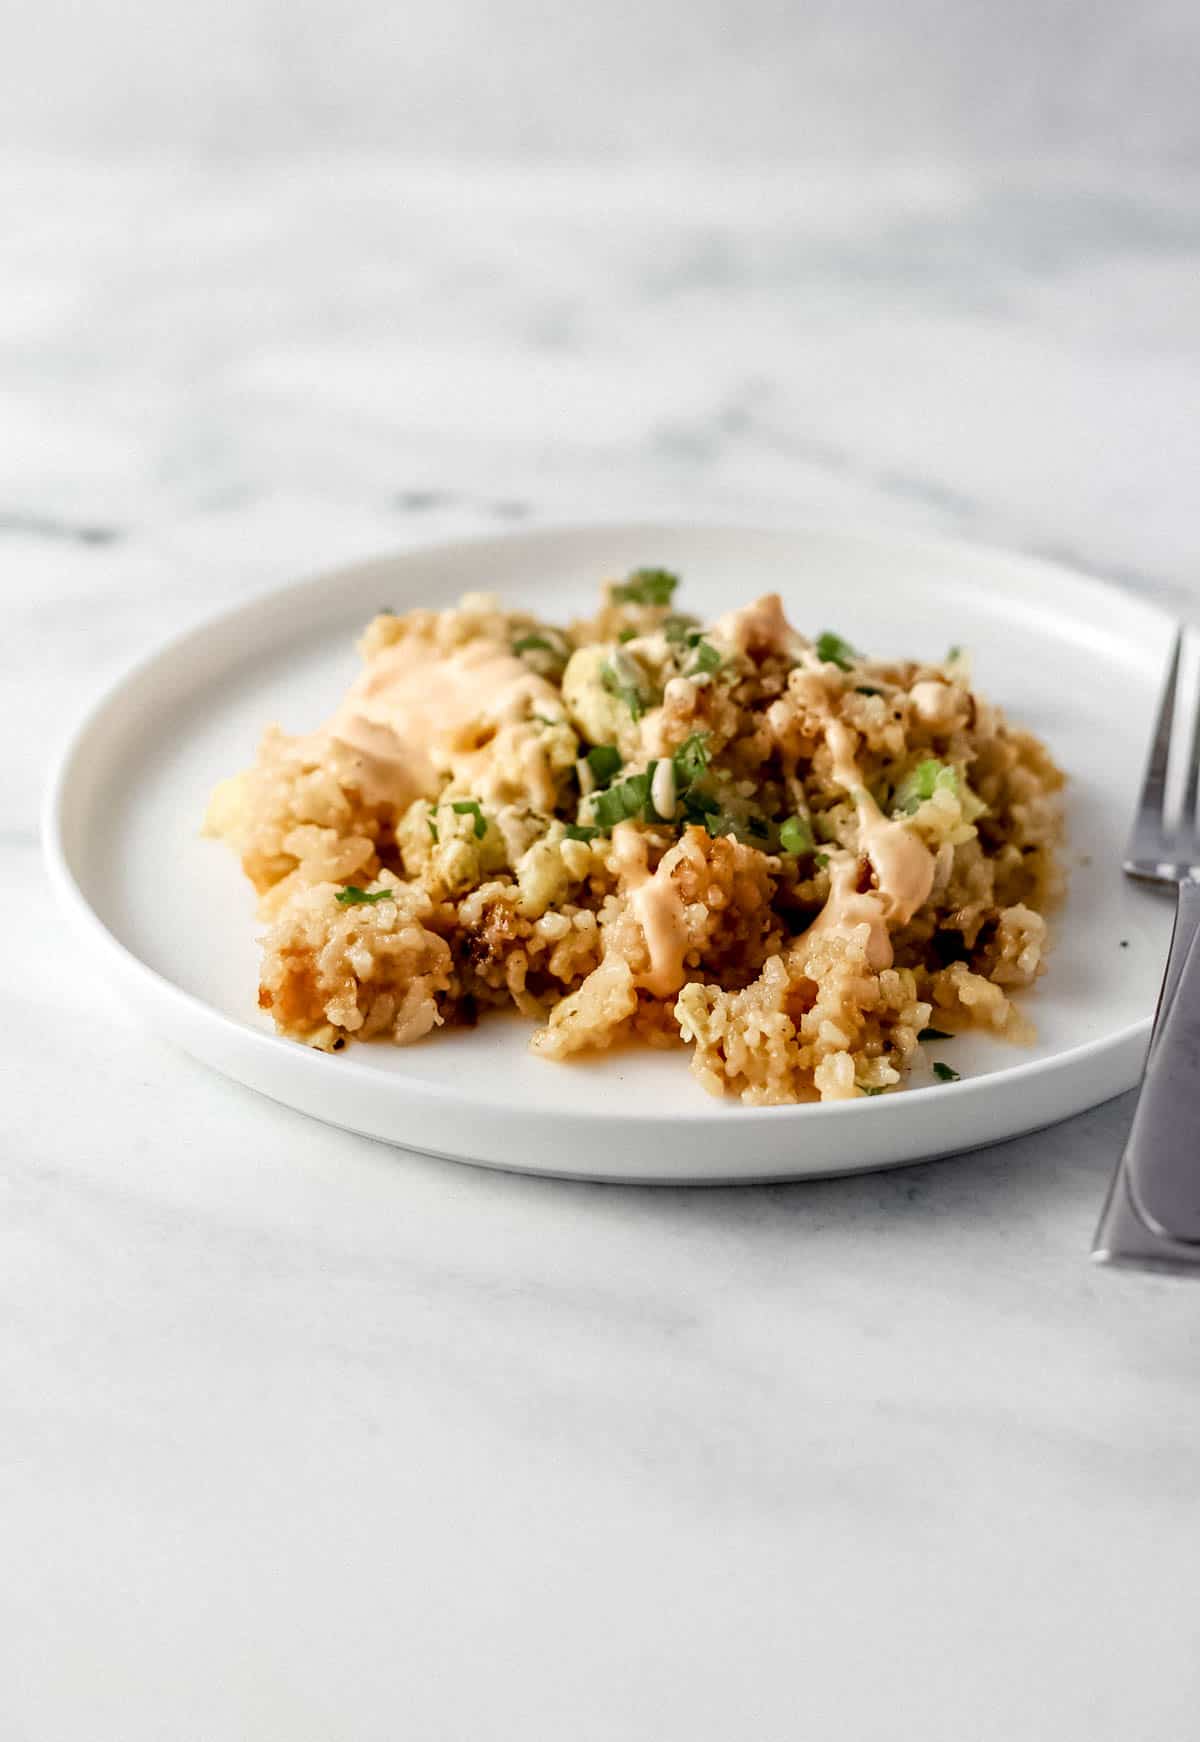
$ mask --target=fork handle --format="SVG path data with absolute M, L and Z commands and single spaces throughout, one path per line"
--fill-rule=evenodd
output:
M 1200 882 L 1188 880 L 1181 884 L 1174 932 L 1142 1089 L 1124 1158 L 1132 1201 L 1143 1220 L 1154 1233 L 1185 1244 L 1200 1246 Z

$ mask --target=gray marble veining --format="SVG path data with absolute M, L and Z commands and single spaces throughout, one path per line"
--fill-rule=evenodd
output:
M 490 1175 L 385 1150 L 275 1108 L 147 1040 L 59 934 L 35 848 L 37 792 L 61 724 L 101 680 L 174 625 L 294 573 L 441 534 L 548 518 L 693 512 L 752 520 L 867 520 L 1052 551 L 1189 610 L 1195 583 L 1200 210 L 1191 185 L 1063 175 L 1032 181 L 907 168 L 871 175 L 397 168 L 363 160 L 243 170 L 20 164 L 0 174 L 0 547 L 5 1045 L 0 1158 L 0 1731 L 21 1739 L 279 1738 L 768 1739 L 1111 1742 L 1191 1735 L 1200 1687 L 1200 1294 L 1182 1284 L 1093 1273 L 1084 1257 L 1107 1176 L 1130 1122 L 1129 1099 L 1005 1147 L 877 1178 L 731 1191 L 630 1191 Z

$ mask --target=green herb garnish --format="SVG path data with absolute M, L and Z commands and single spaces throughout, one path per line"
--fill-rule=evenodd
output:
M 960 1074 L 950 1066 L 940 1061 L 935 1061 L 932 1067 L 934 1076 L 939 1082 L 946 1083 L 956 1082 L 961 1080 Z
M 829 864 L 829 855 L 824 853 L 819 852 L 814 855 L 814 863 L 818 869 L 823 869 Z
M 813 854 L 816 845 L 811 826 L 807 819 L 796 816 L 789 816 L 780 828 L 780 846 L 784 852 L 798 857 Z
M 438 843 L 439 839 L 439 834 L 437 825 L 435 819 L 437 806 L 432 804 L 429 808 L 429 813 L 427 817 L 427 824 L 431 838 L 434 843 Z
M 347 885 L 335 895 L 335 900 L 341 905 L 346 906 L 368 904 L 374 904 L 383 900 L 396 900 L 396 892 L 391 889 L 384 889 L 374 892 L 369 892 L 357 886 Z
M 592 795 L 591 802 L 593 815 L 602 830 L 609 831 L 618 823 L 643 812 L 649 798 L 650 778 L 649 773 L 639 773 L 602 792 Z
M 637 638 L 638 632 L 634 627 L 627 627 L 620 630 L 617 638 L 619 643 L 623 644 Z
M 826 631 L 819 636 L 816 645 L 818 656 L 823 662 L 832 663 L 844 671 L 851 671 L 854 661 L 861 657 L 851 644 L 834 632 Z
M 471 799 L 452 802 L 451 807 L 456 814 L 465 815 L 472 815 L 474 819 L 473 830 L 476 839 L 482 839 L 487 833 L 487 824 L 478 801 Z
M 864 685 L 862 686 L 855 686 L 855 693 L 867 696 L 881 696 L 883 691 L 873 686 Z
M 616 747 L 611 745 L 597 745 L 588 750 L 586 760 L 593 775 L 598 784 L 605 785 L 620 771 L 623 759 Z
M 655 568 L 645 568 L 634 571 L 625 582 L 613 586 L 611 595 L 614 602 L 619 603 L 658 606 L 668 605 L 678 584 L 678 577 L 665 569 Z
M 955 644 L 948 649 L 945 663 L 956 663 L 962 658 L 963 650 L 960 645 Z
M 513 641 L 512 646 L 512 652 L 517 655 L 532 651 L 544 651 L 560 657 L 561 649 L 556 648 L 545 636 L 535 633 L 529 633 Z
M 903 778 L 894 790 L 894 809 L 911 815 L 938 790 L 958 791 L 958 775 L 953 767 L 931 758 L 922 761 Z
M 932 1025 L 921 1030 L 918 1035 L 918 1041 L 925 1042 L 952 1039 L 956 1037 L 952 1033 L 940 1030 Z
M 690 823 L 707 826 L 707 818 L 719 813 L 720 807 L 718 801 L 708 794 L 693 789 L 682 794 L 682 803 L 686 820 Z
M 715 810 L 705 813 L 702 820 L 705 828 L 711 838 L 717 838 L 723 836 L 737 836 L 738 824 L 731 814 L 722 811 L 719 806 Z
M 659 763 L 659 759 L 650 759 L 646 771 L 648 782 L 648 793 L 644 813 L 646 821 L 653 823 L 666 823 L 672 821 L 674 816 L 668 816 L 660 813 L 653 800 L 653 790 L 656 773 Z
M 669 642 L 677 646 L 695 646 L 702 636 L 702 629 L 691 619 L 684 616 L 670 616 L 662 624 L 663 632 Z
M 695 644 L 694 660 L 689 670 L 689 675 L 695 675 L 699 673 L 712 673 L 719 669 L 722 663 L 722 657 L 716 648 L 709 642 L 701 638 Z
M 702 814 L 692 820 L 701 821 L 711 838 L 730 836 L 744 844 L 750 835 L 762 838 L 760 832 L 763 826 L 759 819 L 744 817 L 723 809 L 714 801 L 708 800 Z
M 707 733 L 694 732 L 676 749 L 672 759 L 678 785 L 687 786 L 699 778 L 707 769 L 710 759 L 707 747 Z
M 605 662 L 601 668 L 602 683 L 606 690 L 626 704 L 634 721 L 639 721 L 644 711 L 644 701 L 638 681 L 627 670 L 619 669 L 615 662 Z
M 588 842 L 594 839 L 600 832 L 598 828 L 590 826 L 567 823 L 565 827 L 565 839 Z
M 879 1096 L 886 1092 L 885 1087 L 881 1085 L 880 1086 L 857 1084 L 856 1086 L 863 1095 L 870 1097 Z

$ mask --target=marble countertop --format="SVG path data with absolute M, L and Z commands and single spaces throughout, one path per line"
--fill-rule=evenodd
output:
M 0 452 L 6 1039 L 0 1161 L 0 1730 L 15 1742 L 530 1739 L 1126 1742 L 1193 1734 L 1200 1687 L 1200 1292 L 1185 1283 L 1092 1271 L 1086 1248 L 1132 1111 L 1129 1097 L 1014 1144 L 889 1175 L 790 1187 L 692 1191 L 584 1186 L 497 1175 L 388 1150 L 274 1107 L 147 1039 L 59 935 L 34 836 L 39 786 L 65 716 L 133 653 L 180 622 L 298 572 L 454 532 L 566 517 L 700 512 L 774 523 L 818 518 L 944 531 L 1064 557 L 1187 610 L 1195 600 L 1200 201 L 1195 183 L 1094 180 L 1077 166 L 985 176 L 911 164 L 876 175 L 393 166 L 374 159 L 199 168 L 9 161 L 0 172 Z

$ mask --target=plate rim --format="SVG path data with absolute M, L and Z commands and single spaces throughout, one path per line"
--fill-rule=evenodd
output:
M 1087 571 L 1050 559 L 974 541 L 911 533 L 885 525 L 816 520 L 787 524 L 740 523 L 700 514 L 674 520 L 660 517 L 542 520 L 524 528 L 421 540 L 385 553 L 320 568 L 255 592 L 250 598 L 212 608 L 143 648 L 98 686 L 65 729 L 45 783 L 40 820 L 42 850 L 56 899 L 95 956 L 111 965 L 134 993 L 174 1008 L 215 1037 L 234 1036 L 239 1044 L 295 1077 L 335 1071 L 341 1082 L 380 1088 L 389 1077 L 351 1057 L 330 1058 L 276 1034 L 245 1024 L 155 969 L 111 929 L 94 906 L 73 867 L 67 834 L 74 781 L 93 734 L 109 713 L 158 666 L 219 631 L 269 616 L 283 604 L 389 564 L 438 554 L 449 560 L 487 546 L 542 543 L 554 538 L 639 534 L 664 537 L 710 533 L 784 540 L 824 536 L 847 542 L 886 544 L 912 553 L 991 560 L 1042 578 L 1059 577 L 1098 593 L 1168 639 L 1177 621 L 1166 608 Z M 723 1102 L 699 1093 L 695 1107 L 657 1111 L 522 1109 L 524 1116 L 555 1125 L 578 1120 L 612 1133 L 627 1128 L 705 1127 L 732 1119 L 747 1134 L 769 1124 L 888 1118 L 889 1125 L 920 1118 L 934 1096 L 944 1106 L 946 1085 L 926 1083 L 884 1098 L 757 1107 Z M 958 1105 L 1079 1065 L 1145 1053 L 1154 1017 L 1148 1015 L 1093 1040 L 1080 1042 L 1042 1058 L 1019 1061 L 956 1083 Z M 392 1093 L 446 1105 L 455 1099 L 450 1084 L 392 1079 Z M 479 1116 L 513 1112 L 512 1103 L 473 1095 L 470 1106 Z M 751 1172 L 723 1176 L 751 1181 Z M 1132 1085 L 1123 1078 L 1114 1094 Z

